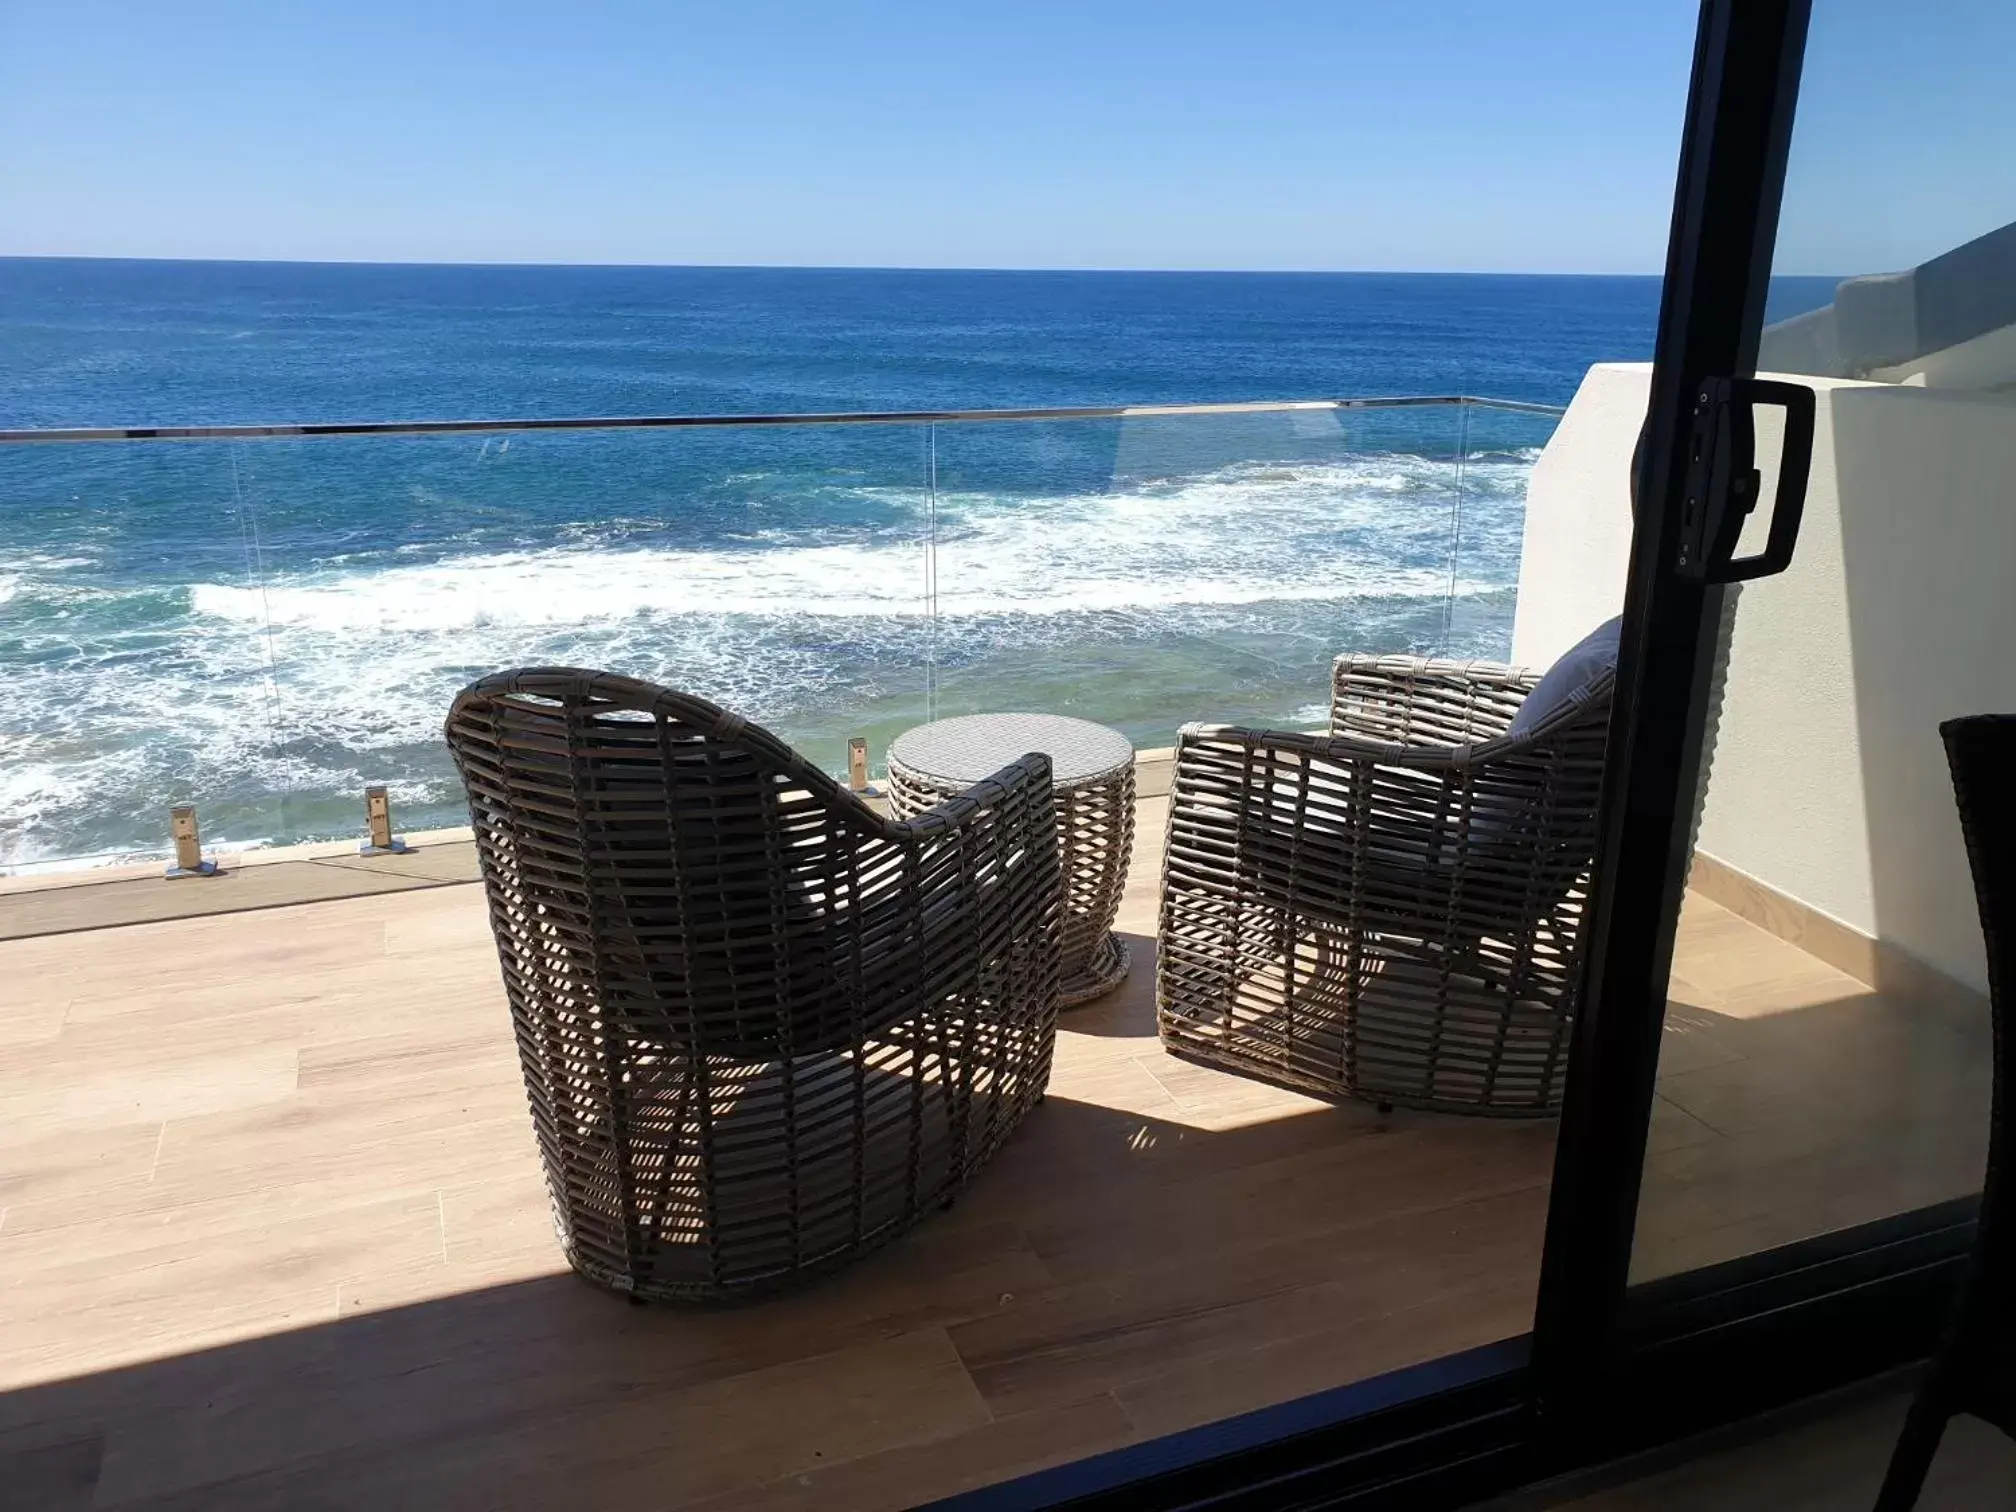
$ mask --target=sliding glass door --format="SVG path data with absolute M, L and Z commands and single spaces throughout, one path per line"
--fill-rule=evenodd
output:
M 1647 417 L 1638 438 L 1586 437 L 1577 470 L 1617 485 L 1582 537 L 1555 548 L 1587 571 L 1585 619 L 1621 607 L 1624 621 L 1588 997 L 1564 1123 L 1536 1339 L 1542 1403 L 1568 1424 L 1653 1436 L 1617 1397 L 1620 1380 L 1680 1379 L 1683 1357 L 1737 1397 L 1788 1364 L 1757 1347 L 1762 1328 L 1832 1319 L 1796 1351 L 1810 1387 L 1922 1347 L 1924 1319 L 1937 1316 L 1979 1187 L 1989 1110 L 1987 1006 L 1981 944 L 1937 728 L 1943 718 L 2016 706 L 2006 565 L 2016 545 L 2016 110 L 1990 70 L 2016 37 L 2007 9 L 1952 0 L 1902 13 L 1848 0 L 1706 8 L 1657 359 L 1651 371 L 1613 374 L 1612 405 Z M 1623 602 L 1605 598 L 1602 564 L 1629 559 Z
M 1981 941 L 1937 725 L 1952 716 L 2016 707 L 2015 621 L 2006 576 L 2016 552 L 2016 112 L 1997 64 L 2016 44 L 2016 16 L 2005 7 L 1949 0 L 1908 10 L 1822 0 L 1815 4 L 1755 367 L 1814 393 L 1813 463 L 1797 550 L 1784 573 L 1725 588 L 1717 610 L 1686 861 L 1629 1278 L 1646 1283 L 1963 1199 L 1980 1188 L 1989 1110 L 1989 1021 Z M 1783 411 L 1759 410 L 1757 448 L 1768 499 Z M 1765 532 L 1752 515 L 1740 552 Z
M 2015 618 L 2005 586 L 2016 528 L 2016 112 L 1991 63 L 2016 45 L 2016 17 L 2000 6 L 1948 2 L 1898 12 L 1837 0 L 1815 4 L 1760 330 L 1755 370 L 1812 394 L 1812 461 L 1798 541 L 1783 571 L 1707 591 L 1698 614 L 1711 653 L 1690 705 L 1700 754 L 1683 792 L 1685 889 L 1671 918 L 1671 955 L 1629 1281 L 1654 1282 L 1963 1200 L 1980 1188 L 1988 1127 L 1988 1009 L 1982 944 L 1937 728 L 1944 718 L 2016 707 Z M 1758 505 L 1747 516 L 1690 457 L 1686 510 L 1726 510 L 1738 561 L 1767 544 L 1788 410 L 1754 408 Z M 1688 434 L 1729 448 L 1710 420 Z

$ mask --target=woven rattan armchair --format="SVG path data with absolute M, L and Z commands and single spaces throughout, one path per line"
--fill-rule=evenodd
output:
M 1582 944 L 1583 878 L 1593 854 L 1612 674 L 1606 672 L 1528 732 L 1506 733 L 1538 674 L 1492 664 L 1349 655 L 1336 661 L 1330 734 L 1297 734 L 1209 725 L 1186 726 L 1177 745 L 1159 932 L 1158 1021 L 1171 1051 L 1318 1094 L 1352 1096 L 1391 1106 L 1504 1115 L 1543 1115 L 1558 1110 Z
M 456 698 L 445 732 L 467 791 L 503 978 L 560 1241 L 577 1272 L 640 1299 L 713 1300 L 760 1294 L 862 1254 L 952 1201 L 1041 1096 L 1049 1075 L 1057 1015 L 1059 875 L 1048 758 L 1034 754 L 908 822 L 887 821 L 771 735 L 701 699 L 617 676 L 534 668 L 487 677 Z

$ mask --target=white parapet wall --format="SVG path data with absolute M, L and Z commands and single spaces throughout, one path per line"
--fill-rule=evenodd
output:
M 1800 544 L 1790 571 L 1740 589 L 1697 849 L 1819 916 L 1977 990 L 1986 987 L 1983 950 L 1937 724 L 1955 715 L 2016 709 L 2016 396 L 1786 375 L 1819 391 L 1814 462 Z M 1649 366 L 1606 363 L 1591 369 L 1534 473 L 1528 502 L 1513 649 L 1516 660 L 1541 666 L 1621 605 L 1630 539 L 1629 464 L 1647 401 Z M 1759 455 L 1773 455 L 1777 438 L 1760 422 Z

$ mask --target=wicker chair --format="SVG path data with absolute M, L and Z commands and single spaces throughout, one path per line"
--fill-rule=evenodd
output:
M 1050 1069 L 1057 1011 L 1059 875 L 1048 758 L 1035 754 L 905 823 L 886 821 L 771 735 L 700 699 L 629 679 L 569 669 L 528 669 L 486 678 L 457 696 L 445 732 L 469 799 L 494 934 L 560 1242 L 572 1266 L 589 1279 L 645 1300 L 715 1300 L 757 1295 L 859 1256 L 952 1201 L 1042 1095 Z
M 1308 1091 L 1423 1109 L 1517 1116 L 1558 1111 L 1582 944 L 1583 878 L 1592 857 L 1613 673 L 1606 672 L 1522 735 L 1507 731 L 1538 674 L 1491 664 L 1347 655 L 1335 663 L 1331 733 L 1310 735 L 1193 724 L 1180 734 L 1169 820 L 1159 941 L 1158 1021 L 1170 1051 Z

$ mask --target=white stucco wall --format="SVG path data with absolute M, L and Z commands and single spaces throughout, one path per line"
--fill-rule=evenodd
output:
M 1813 470 L 1799 549 L 1788 573 L 1744 587 L 1737 605 L 1725 694 L 1699 833 L 1699 849 L 1828 915 L 1977 987 L 1985 985 L 1982 945 L 1936 724 L 1959 713 L 2016 709 L 2016 595 L 2007 584 L 2016 555 L 2016 396 L 1944 392 L 1909 386 L 1798 377 L 1820 391 Z M 1645 365 L 1602 365 L 1592 369 L 1538 466 L 1530 489 L 1514 642 L 1515 659 L 1541 665 L 1621 605 L 1630 529 L 1627 477 L 1650 379 Z M 1775 439 L 1760 433 L 1760 455 L 1775 451 Z
M 1590 369 L 1534 468 L 1528 492 L 1511 654 L 1514 663 L 1543 668 L 1593 627 L 1621 610 L 1632 525 L 1628 487 L 1630 462 L 1648 401 L 1650 364 L 1599 364 Z

